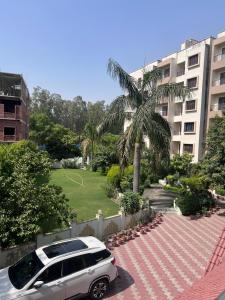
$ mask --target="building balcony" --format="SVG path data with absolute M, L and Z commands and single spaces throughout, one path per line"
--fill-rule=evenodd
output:
M 221 54 L 214 56 L 214 61 L 212 65 L 212 69 L 214 70 L 218 70 L 224 68 L 225 68 L 225 54 Z
M 212 95 L 225 93 L 225 80 L 223 79 L 219 80 L 213 81 L 211 89 L 211 93 Z
M 185 69 L 181 70 L 178 70 L 176 74 L 176 77 L 179 77 L 184 75 L 185 73 Z
M 170 83 L 172 81 L 172 77 L 170 76 L 166 77 L 165 77 L 161 79 L 160 78 L 157 82 L 157 85 L 161 85 Z
M 173 58 L 169 58 L 158 62 L 157 67 L 160 68 L 170 65 L 171 65 L 171 64 L 173 60 Z
M 4 112 L 3 114 L 3 118 L 6 119 L 16 119 L 16 113 L 14 112 L 15 113 L 9 112 Z
M 25 83 L 22 76 L 18 74 L 5 73 L 1 72 L 0 73 L 0 99 L 19 99 L 23 101 L 25 105 L 27 105 L 29 101 L 29 93 Z
M 222 104 L 222 105 L 218 103 L 210 105 L 209 119 L 210 118 L 215 118 L 216 116 L 223 117 L 225 116 L 225 104 Z
M 213 41 L 213 45 L 216 46 L 218 46 L 225 43 L 225 36 L 220 36 L 222 37 L 217 38 Z

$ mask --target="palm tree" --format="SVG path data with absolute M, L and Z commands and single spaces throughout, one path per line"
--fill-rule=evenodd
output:
M 94 157 L 94 153 L 95 143 L 98 138 L 97 130 L 95 125 L 91 123 L 87 123 L 84 130 L 85 135 L 85 139 L 83 140 L 81 144 L 83 151 L 83 156 L 84 160 L 87 156 L 89 152 L 90 154 L 90 161 L 91 163 Z
M 157 104 L 165 97 L 170 101 L 176 96 L 184 99 L 189 93 L 188 88 L 179 84 L 173 83 L 161 85 L 156 84 L 162 77 L 162 73 L 160 69 L 157 68 L 152 71 L 143 71 L 143 78 L 141 82 L 136 80 L 126 72 L 123 69 L 116 61 L 110 59 L 108 63 L 108 72 L 112 78 L 118 80 L 121 88 L 125 91 L 126 95 L 118 96 L 111 104 L 108 113 L 103 121 L 98 128 L 98 132 L 103 132 L 109 129 L 115 123 L 126 119 L 128 109 L 132 109 L 132 119 L 131 123 L 126 129 L 124 133 L 121 137 L 118 146 L 120 157 L 120 162 L 122 167 L 127 164 L 130 158 L 131 154 L 133 154 L 133 163 L 134 167 L 133 182 L 133 192 L 139 192 L 141 160 L 141 155 L 143 147 L 144 137 L 147 136 L 152 148 L 159 152 L 169 153 L 171 135 L 169 123 L 158 113 L 155 110 Z

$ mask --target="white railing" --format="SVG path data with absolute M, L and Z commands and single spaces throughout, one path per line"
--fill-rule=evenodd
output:
M 217 54 L 219 55 L 215 55 L 214 58 L 214 62 L 220 61 L 225 59 L 225 54 Z
M 225 83 L 225 79 L 218 79 L 220 80 L 216 80 L 212 82 L 212 86 L 217 86 L 224 85 Z
M 223 104 L 224 103 L 219 104 L 221 103 L 218 103 L 210 105 L 210 111 L 221 111 L 219 110 L 224 111 L 225 111 L 225 103 Z

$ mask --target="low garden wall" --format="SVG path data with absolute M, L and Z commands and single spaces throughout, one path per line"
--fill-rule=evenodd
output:
M 71 227 L 64 230 L 45 234 L 41 234 L 37 235 L 35 242 L 29 243 L 22 245 L 9 248 L 4 250 L 0 248 L 0 269 L 6 266 L 10 265 L 14 263 L 20 258 L 32 250 L 38 248 L 42 246 L 59 240 L 77 237 L 82 236 L 95 236 L 101 240 L 105 240 L 110 235 L 125 229 L 131 228 L 138 224 L 138 223 L 143 222 L 145 218 L 149 216 L 152 213 L 147 209 L 141 210 L 135 214 L 126 216 L 122 208 L 117 215 L 105 218 L 100 210 L 96 215 L 96 218 L 85 222 L 80 223 L 72 222 Z
M 209 190 L 209 191 L 214 199 L 215 199 L 217 205 L 218 204 L 220 207 L 225 208 L 225 196 L 220 195 L 215 192 L 215 190 Z

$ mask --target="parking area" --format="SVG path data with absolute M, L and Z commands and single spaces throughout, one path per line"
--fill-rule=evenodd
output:
M 120 276 L 113 286 L 107 299 L 118 300 L 126 299 L 143 300 L 149 300 L 175 299 L 175 297 L 203 276 L 208 263 L 222 230 L 225 225 L 225 215 L 221 210 L 218 214 L 210 217 L 203 217 L 197 220 L 191 220 L 187 217 L 179 216 L 175 214 L 168 214 L 163 217 L 163 223 L 151 231 L 136 238 L 119 247 L 114 249 Z

